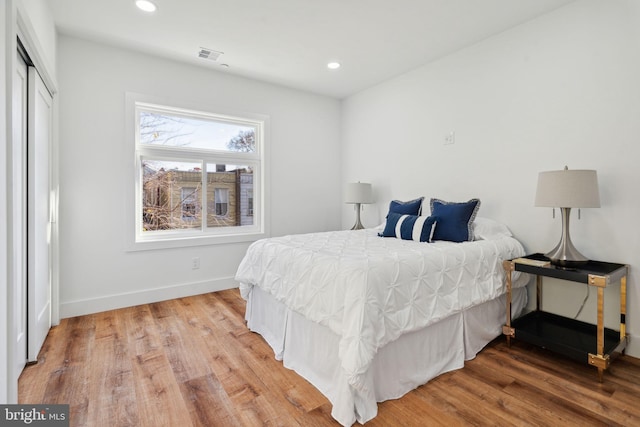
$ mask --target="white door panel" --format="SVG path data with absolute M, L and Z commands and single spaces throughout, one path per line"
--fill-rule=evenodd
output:
M 16 51 L 16 69 L 13 82 L 13 93 L 12 178 L 11 186 L 12 190 L 12 228 L 11 232 L 12 254 L 11 284 L 14 288 L 13 297 L 14 318 L 12 324 L 15 332 L 11 336 L 15 338 L 14 357 L 15 378 L 18 378 L 27 361 L 27 233 L 27 207 L 26 203 L 27 185 L 27 104 L 28 70 L 27 65 Z
M 34 67 L 29 67 L 28 116 L 28 262 L 28 361 L 36 361 L 38 353 L 51 326 L 51 283 L 49 246 L 50 242 L 50 151 L 52 131 L 52 98 Z

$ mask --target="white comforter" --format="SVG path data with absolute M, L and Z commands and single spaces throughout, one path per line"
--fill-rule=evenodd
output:
M 378 237 L 374 229 L 356 231 L 342 231 L 297 235 L 259 240 L 250 246 L 236 274 L 242 296 L 247 299 L 252 286 L 259 286 L 292 309 L 310 319 L 326 326 L 340 336 L 339 358 L 350 385 L 359 390 L 365 389 L 363 377 L 378 349 L 407 332 L 422 328 L 461 310 L 497 297 L 506 292 L 502 260 L 524 256 L 524 249 L 518 241 L 511 237 L 462 243 L 439 242 L 425 243 Z M 526 284 L 515 281 L 513 287 Z

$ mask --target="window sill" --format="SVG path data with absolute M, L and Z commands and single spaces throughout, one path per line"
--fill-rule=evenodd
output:
M 161 238 L 157 238 L 145 240 L 139 240 L 127 242 L 126 252 L 169 249 L 188 247 L 217 245 L 224 244 L 230 244 L 252 242 L 269 236 L 264 232 L 257 232 L 255 233 L 232 234 L 220 235 L 193 236 L 174 236 Z

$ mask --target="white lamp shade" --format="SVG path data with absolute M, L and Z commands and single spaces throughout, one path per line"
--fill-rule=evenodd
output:
M 599 191 L 598 187 L 597 174 L 595 170 L 566 170 L 539 172 L 535 202 L 535 206 L 542 207 L 587 208 L 600 207 Z
M 372 187 L 370 183 L 362 183 L 359 182 L 355 183 L 350 183 L 346 184 L 345 191 L 345 203 L 355 203 L 368 204 L 373 203 L 372 191 Z

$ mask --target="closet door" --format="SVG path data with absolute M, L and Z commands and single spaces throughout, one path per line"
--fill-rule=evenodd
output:
M 27 104 L 28 70 L 27 65 L 16 51 L 16 67 L 13 84 L 14 93 L 13 98 L 12 173 L 12 221 L 12 234 L 11 238 L 13 258 L 11 283 L 14 288 L 13 298 L 14 302 L 14 320 L 11 324 L 15 331 L 11 338 L 15 337 L 15 378 L 18 378 L 24 367 L 27 359 L 27 236 L 27 114 Z
M 50 253 L 49 249 L 51 230 L 50 221 L 51 217 L 50 206 L 50 151 L 52 135 L 52 98 L 34 67 L 29 67 L 28 110 L 28 229 L 28 361 L 36 361 L 38 353 L 51 326 L 51 294 Z

